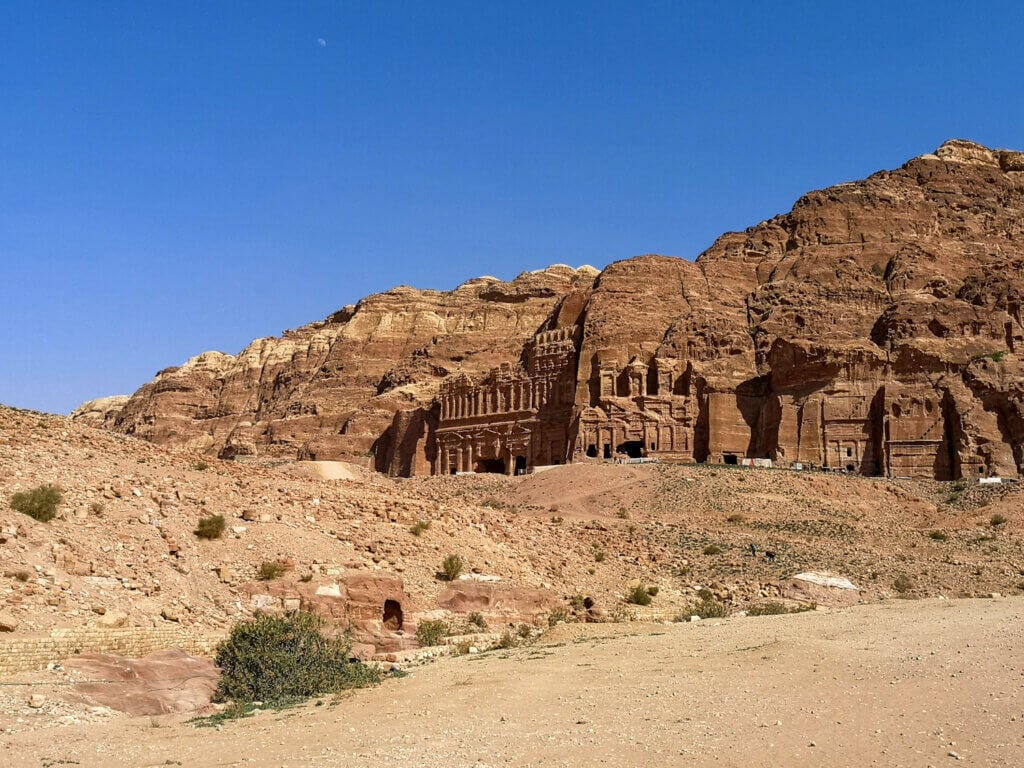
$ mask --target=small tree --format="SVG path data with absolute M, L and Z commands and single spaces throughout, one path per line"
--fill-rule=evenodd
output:
M 14 493 L 9 504 L 14 510 L 27 515 L 40 522 L 50 522 L 56 515 L 57 509 L 62 500 L 62 490 L 54 484 L 44 484 L 29 491 Z
M 448 581 L 453 581 L 457 579 L 462 572 L 464 567 L 464 560 L 457 554 L 452 554 L 445 558 L 442 564 L 442 571 Z
M 350 660 L 351 640 L 347 634 L 331 639 L 323 636 L 324 620 L 312 613 L 292 612 L 281 616 L 258 613 L 250 620 L 238 623 L 232 629 L 228 638 L 218 647 L 215 662 L 222 671 L 216 694 L 218 701 L 231 700 L 237 703 L 259 701 L 274 703 L 369 685 L 380 681 L 380 671 Z
M 194 533 L 197 537 L 208 540 L 217 539 L 223 535 L 226 523 L 223 515 L 216 514 L 207 517 L 201 518 Z

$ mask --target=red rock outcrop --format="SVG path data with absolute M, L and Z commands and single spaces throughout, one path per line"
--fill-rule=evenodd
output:
M 409 599 L 404 590 L 402 581 L 399 577 L 353 572 L 330 580 L 254 582 L 243 585 L 242 589 L 249 594 L 252 608 L 265 611 L 303 610 L 317 614 L 327 620 L 332 627 L 351 631 L 357 650 L 369 657 L 376 654 L 408 650 L 416 647 L 416 620 L 411 616 Z
M 177 368 L 167 369 L 129 398 L 113 421 L 113 428 L 160 444 L 184 446 L 226 458 L 281 456 L 314 459 L 367 459 L 380 439 L 377 468 L 398 473 L 429 467 L 426 437 L 430 429 L 429 408 L 441 381 L 452 372 L 481 372 L 519 355 L 523 345 L 547 319 L 565 295 L 592 284 L 597 270 L 557 266 L 523 275 L 508 283 L 487 277 L 470 280 L 449 293 L 400 287 L 369 297 L 320 321 L 277 337 L 256 340 L 237 356 L 214 352 L 203 353 Z M 419 418 L 406 419 L 402 414 L 420 407 L 428 409 Z
M 917 475 L 943 479 L 992 474 L 1016 476 L 1024 463 L 1024 315 L 1024 154 L 955 140 L 894 170 L 807 194 L 788 212 L 740 233 L 727 233 L 694 261 L 649 255 L 612 264 L 599 275 L 557 267 L 504 283 L 482 278 L 446 294 L 401 289 L 375 296 L 324 321 L 276 339 L 256 342 L 237 358 L 211 352 L 162 374 L 132 397 L 115 420 L 115 428 L 165 443 L 184 444 L 226 456 L 265 454 L 334 459 L 373 449 L 377 468 L 397 474 L 468 471 L 514 472 L 543 464 L 626 455 L 732 463 L 751 458 L 879 475 Z

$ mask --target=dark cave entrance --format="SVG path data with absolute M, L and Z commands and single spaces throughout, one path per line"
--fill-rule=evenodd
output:
M 642 441 L 627 441 L 620 444 L 617 448 L 617 452 L 626 454 L 630 458 L 641 458 L 643 455 L 643 445 Z
M 383 614 L 383 624 L 384 628 L 390 631 L 398 631 L 402 629 L 404 620 L 402 608 L 398 601 L 389 599 L 384 601 Z
M 481 459 L 477 461 L 475 472 L 479 473 L 483 473 L 506 474 L 506 465 L 504 459 L 498 459 Z

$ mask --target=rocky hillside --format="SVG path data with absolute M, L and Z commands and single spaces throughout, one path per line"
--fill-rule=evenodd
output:
M 573 595 L 590 596 L 608 616 L 635 612 L 674 617 L 708 585 L 734 610 L 778 593 L 782 581 L 800 570 L 831 570 L 851 577 L 868 600 L 895 594 L 895 579 L 907 576 L 909 596 L 1016 593 L 1024 587 L 1021 492 L 1007 487 L 950 486 L 930 481 L 890 482 L 828 474 L 686 466 L 572 465 L 520 478 L 493 475 L 396 479 L 356 468 L 344 479 L 324 479 L 309 462 L 238 463 L 166 448 L 62 418 L 0 408 L 0 624 L 21 633 L 102 623 L 220 629 L 259 606 L 251 592 L 300 589 L 348 573 L 404 579 L 407 617 L 436 611 L 449 584 L 436 576 L 444 556 L 455 552 L 463 558 L 470 581 L 516 590 L 544 590 L 568 609 Z M 64 497 L 53 522 L 39 522 L 10 508 L 14 495 L 48 482 L 62 487 Z M 647 610 L 627 605 L 622 598 L 631 583 L 659 584 L 657 599 Z M 222 538 L 206 540 L 195 535 L 200 519 L 221 514 L 227 522 Z M 283 563 L 285 572 L 272 582 L 258 581 L 262 564 Z M 762 556 L 767 548 L 778 554 L 772 563 Z
M 73 416 L 163 445 L 181 446 L 224 458 L 281 456 L 291 458 L 365 460 L 397 412 L 430 403 L 441 379 L 454 372 L 481 373 L 506 360 L 518 358 L 523 345 L 568 295 L 590 288 L 598 271 L 555 266 L 505 282 L 487 277 L 470 280 L 449 293 L 399 287 L 345 307 L 324 320 L 285 333 L 282 337 L 258 339 L 236 356 L 213 351 L 198 355 L 179 367 L 166 369 L 124 402 L 112 397 L 84 404 Z
M 365 299 L 325 320 L 272 339 L 257 340 L 238 356 L 209 352 L 162 373 L 123 403 L 107 402 L 81 409 L 82 417 L 162 445 L 182 446 L 225 458 L 244 456 L 355 459 L 377 450 L 377 469 L 425 472 L 377 441 L 395 424 L 400 435 L 429 429 L 439 381 L 456 374 L 478 375 L 500 363 L 520 361 L 525 343 L 540 329 L 580 325 L 574 418 L 595 404 L 601 361 L 653 366 L 658 358 L 682 365 L 674 391 L 686 393 L 696 420 L 691 449 L 697 461 L 729 454 L 826 463 L 825 455 L 864 474 L 926 475 L 942 479 L 995 474 L 1016 476 L 1024 463 L 1024 314 L 1024 154 L 955 140 L 894 170 L 807 194 L 789 211 L 745 231 L 724 235 L 695 261 L 649 255 L 615 263 L 601 273 L 558 267 L 522 275 L 509 283 L 481 277 L 447 293 L 400 288 Z M 579 458 L 584 446 L 576 443 L 565 458 Z M 578 425 L 568 425 L 570 447 Z

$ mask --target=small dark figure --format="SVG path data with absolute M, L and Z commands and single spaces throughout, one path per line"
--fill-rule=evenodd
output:
M 774 551 L 770 551 L 766 550 L 765 555 L 767 562 L 772 563 L 774 562 L 776 555 Z
M 756 545 L 752 543 L 750 545 L 750 551 L 752 556 L 755 557 L 757 556 L 757 552 Z

